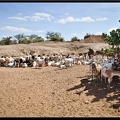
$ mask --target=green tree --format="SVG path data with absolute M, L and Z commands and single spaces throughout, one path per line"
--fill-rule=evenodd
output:
M 78 41 L 80 40 L 76 37 L 72 37 L 74 38 L 71 38 L 71 42 Z
M 61 33 L 55 32 L 57 33 L 53 32 L 47 32 L 46 34 L 46 38 L 51 41 L 59 41 L 63 42 L 65 40 L 61 37 Z
M 45 40 L 41 37 L 39 36 L 36 36 L 33 41 L 34 42 L 41 42 Z
M 33 41 L 39 36 L 37 35 L 33 34 L 29 36 L 29 38 L 32 42 Z
M 17 40 L 13 40 L 12 43 L 13 44 L 17 44 Z
M 12 44 L 12 42 L 11 38 L 12 38 L 11 36 L 5 38 L 4 36 L 0 42 L 1 45 L 8 45 Z
M 31 40 L 29 38 L 24 38 L 19 42 L 23 44 L 27 44 L 31 43 Z
M 59 39 L 60 42 L 64 42 L 64 38 L 63 37 Z
M 107 33 L 102 33 L 102 35 L 105 39 L 105 41 L 104 39 L 105 43 L 108 43 L 110 46 L 111 44 L 113 49 L 116 45 L 117 48 L 119 44 L 120 46 L 120 29 L 115 29 L 117 30 L 112 30 L 110 33 L 110 35 L 105 34 Z
M 14 36 L 17 40 L 19 44 L 20 44 L 23 38 L 25 38 L 24 34 L 18 34 Z

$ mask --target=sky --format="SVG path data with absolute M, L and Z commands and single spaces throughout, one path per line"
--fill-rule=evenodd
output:
M 120 2 L 68 2 L 0 2 L 0 40 L 4 37 L 12 36 L 13 37 L 18 34 L 30 35 L 35 34 L 40 36 L 46 40 L 46 33 L 48 32 L 52 32 L 56 33 L 57 32 L 61 34 L 61 37 L 63 37 L 65 41 L 70 41 L 72 37 L 76 37 L 79 39 L 84 39 L 84 36 L 87 34 L 102 35 L 100 34 L 105 33 L 109 34 L 111 30 L 115 29 L 120 28 L 120 21 L 119 23 L 120 17 Z

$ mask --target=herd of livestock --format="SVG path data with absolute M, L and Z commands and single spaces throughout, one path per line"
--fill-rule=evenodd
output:
M 90 48 L 89 47 L 89 51 L 86 53 L 79 53 L 78 55 L 72 54 L 65 55 L 61 54 L 56 54 L 44 55 L 46 54 L 40 55 L 36 55 L 32 54 L 21 56 L 11 56 L 7 57 L 3 56 L 0 57 L 0 66 L 3 67 L 21 67 L 25 68 L 30 67 L 36 68 L 37 67 L 47 66 L 51 66 L 63 68 L 71 67 L 75 65 L 89 65 L 89 72 L 93 73 L 92 74 L 92 78 L 93 76 L 97 79 L 101 79 L 100 80 L 104 78 L 104 79 L 108 79 L 108 83 L 109 83 L 108 89 L 110 89 L 110 84 L 112 80 L 113 76 L 117 76 L 120 77 L 120 51 L 112 54 L 108 56 L 106 56 L 102 53 L 99 51 L 93 52 L 95 51 Z

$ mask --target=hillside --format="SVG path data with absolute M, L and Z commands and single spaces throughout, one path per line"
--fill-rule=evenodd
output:
M 89 37 L 83 40 L 80 41 L 83 43 L 104 43 L 104 38 L 100 35 L 90 35 Z
M 0 48 L 0 56 L 20 56 L 25 54 L 29 54 L 30 52 L 34 52 L 38 54 L 42 54 L 59 53 L 57 54 L 61 53 L 63 54 L 74 53 L 76 54 L 80 52 L 87 52 L 89 47 L 90 47 L 95 50 L 101 50 L 101 48 L 109 48 L 109 45 L 104 43 L 102 38 L 100 37 L 102 36 L 90 36 L 90 37 L 80 41 L 70 42 L 59 42 L 47 41 L 35 43 L 26 44 L 22 44 L 6 45 L 1 45 Z

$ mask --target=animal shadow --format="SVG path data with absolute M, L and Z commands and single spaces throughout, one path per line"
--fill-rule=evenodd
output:
M 117 100 L 117 101 L 113 106 L 113 108 L 117 108 L 118 106 L 118 104 L 120 104 L 120 80 L 114 78 L 114 79 L 111 83 L 112 88 L 109 90 L 108 91 L 107 83 L 106 83 L 103 81 L 101 81 L 97 79 L 92 79 L 92 80 L 88 78 L 85 78 L 81 79 L 81 77 L 77 77 L 79 80 L 80 78 L 80 84 L 74 86 L 66 90 L 69 91 L 74 91 L 75 89 L 75 94 L 80 95 L 81 95 L 82 92 L 87 91 L 84 93 L 86 96 L 90 96 L 94 95 L 94 97 L 91 102 L 96 102 L 100 100 L 101 99 L 106 98 L 106 101 L 112 101 Z M 77 89 L 77 93 L 76 91 Z M 108 95 L 109 94 L 111 95 Z

